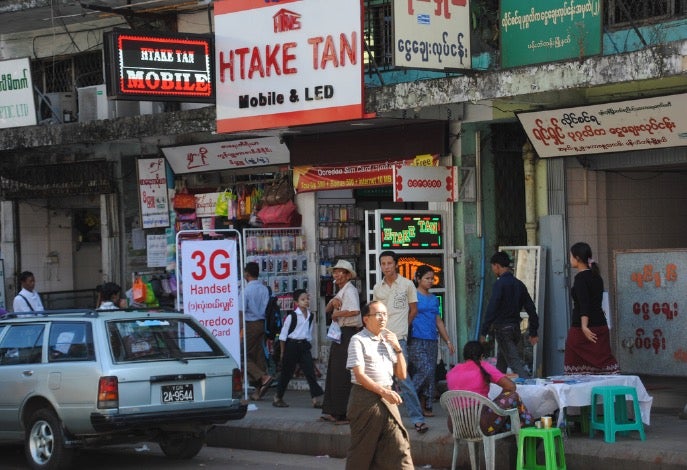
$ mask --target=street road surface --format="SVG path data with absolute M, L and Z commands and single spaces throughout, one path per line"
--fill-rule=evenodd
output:
M 344 470 L 346 460 L 334 458 L 251 451 L 212 447 L 206 447 L 192 460 L 174 460 L 166 458 L 155 443 L 142 444 L 106 447 L 81 451 L 74 462 L 74 469 L 122 470 L 131 469 L 161 470 L 190 469 L 217 470 L 271 469 L 290 470 Z M 0 450 L 1 459 L 0 468 L 4 470 L 30 470 L 26 462 L 22 446 L 1 445 Z

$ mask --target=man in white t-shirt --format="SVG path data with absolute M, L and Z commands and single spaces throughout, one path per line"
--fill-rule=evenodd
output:
M 13 311 L 16 313 L 21 313 L 39 311 L 43 311 L 44 309 L 39 293 L 35 289 L 35 278 L 32 272 L 25 271 L 20 274 L 19 281 L 22 288 L 20 292 L 15 297 L 13 303 Z
M 398 258 L 396 253 L 392 251 L 383 251 L 379 256 L 379 262 L 383 277 L 373 288 L 373 300 L 381 301 L 385 305 L 388 312 L 388 323 L 387 328 L 396 335 L 406 360 L 408 362 L 407 342 L 409 325 L 417 314 L 417 291 L 413 282 L 398 273 Z M 412 380 L 409 376 L 402 380 L 397 379 L 404 405 L 416 431 L 421 434 L 427 432 L 428 428 L 425 422 L 420 402 Z

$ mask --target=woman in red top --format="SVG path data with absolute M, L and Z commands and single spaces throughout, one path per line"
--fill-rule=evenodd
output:
M 463 357 L 465 362 L 458 364 L 449 371 L 446 377 L 448 390 L 460 390 L 471 391 L 479 394 L 488 397 L 490 383 L 494 383 L 502 387 L 502 393 L 493 400 L 496 405 L 503 409 L 517 408 L 520 416 L 521 427 L 532 426 L 535 421 L 522 402 L 516 391 L 516 385 L 509 378 L 488 362 L 483 359 L 483 345 L 477 341 L 471 341 L 465 344 L 463 351 Z M 480 423 L 482 431 L 485 435 L 492 435 L 510 430 L 510 419 L 496 414 L 488 408 L 483 408 Z M 449 431 L 453 431 L 449 417 Z

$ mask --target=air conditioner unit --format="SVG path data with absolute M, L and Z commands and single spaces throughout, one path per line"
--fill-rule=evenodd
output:
M 122 117 L 139 115 L 140 111 L 139 101 L 108 100 L 105 84 L 93 86 L 78 88 L 79 116 L 79 122 L 86 122 L 95 120 L 112 119 Z
M 48 119 L 60 123 L 72 122 L 75 118 L 77 109 L 76 104 L 76 97 L 74 93 L 68 92 L 57 92 L 55 93 L 46 93 L 40 102 L 40 115 L 42 121 Z

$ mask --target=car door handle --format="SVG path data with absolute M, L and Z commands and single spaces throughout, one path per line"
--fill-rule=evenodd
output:
M 34 372 L 31 370 L 24 370 L 23 372 L 22 370 L 22 375 L 28 377 L 32 376 Z

